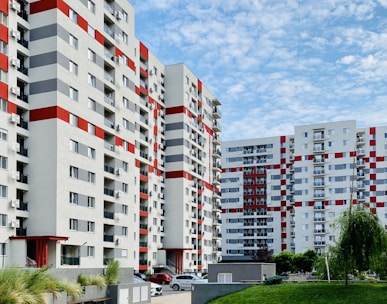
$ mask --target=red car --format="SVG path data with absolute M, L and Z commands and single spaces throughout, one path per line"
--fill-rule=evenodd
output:
M 172 280 L 172 276 L 166 273 L 155 273 L 147 278 L 147 280 L 158 284 L 169 284 Z

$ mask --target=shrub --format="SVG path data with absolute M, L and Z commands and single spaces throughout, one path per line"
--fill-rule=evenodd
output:
M 105 279 L 107 284 L 109 285 L 113 285 L 118 284 L 118 279 L 120 267 L 119 269 L 119 262 L 115 260 L 109 260 L 105 273 Z
M 265 285 L 272 285 L 281 284 L 282 282 L 282 277 L 280 276 L 275 276 L 267 278 L 266 279 L 264 282 Z

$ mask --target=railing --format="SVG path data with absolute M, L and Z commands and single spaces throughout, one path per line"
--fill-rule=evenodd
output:
M 104 241 L 107 242 L 114 242 L 114 235 L 104 235 Z
M 110 219 L 114 219 L 114 212 L 104 211 L 104 218 Z
M 80 265 L 80 258 L 78 257 L 71 257 L 61 256 L 61 265 Z
M 114 196 L 114 190 L 113 189 L 105 188 L 104 189 L 104 194 L 110 196 Z

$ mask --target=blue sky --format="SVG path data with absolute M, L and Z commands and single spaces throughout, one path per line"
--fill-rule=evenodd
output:
M 293 134 L 295 125 L 341 120 L 356 119 L 359 127 L 387 125 L 387 4 L 386 0 L 178 0 L 130 0 L 136 11 L 136 35 L 164 64 L 185 63 L 194 72 L 222 103 L 222 141 Z

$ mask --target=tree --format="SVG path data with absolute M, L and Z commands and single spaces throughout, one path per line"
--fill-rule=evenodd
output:
M 384 229 L 380 223 L 377 216 L 358 204 L 358 206 L 353 210 L 350 209 L 343 212 L 339 219 L 338 223 L 340 231 L 340 238 L 337 247 L 337 258 L 342 262 L 345 279 L 345 285 L 348 285 L 348 273 L 353 270 L 362 271 L 369 270 L 372 266 L 376 266 L 377 261 L 386 250 L 386 239 Z
M 286 272 L 293 271 L 293 255 L 291 252 L 287 251 L 284 251 L 272 256 L 272 262 L 275 263 L 276 263 L 276 272 L 280 274 L 281 273 Z
M 312 270 L 314 264 L 317 257 L 317 253 L 313 250 L 308 250 L 301 254 L 295 254 L 293 258 L 294 271 L 298 271 L 309 272 Z

